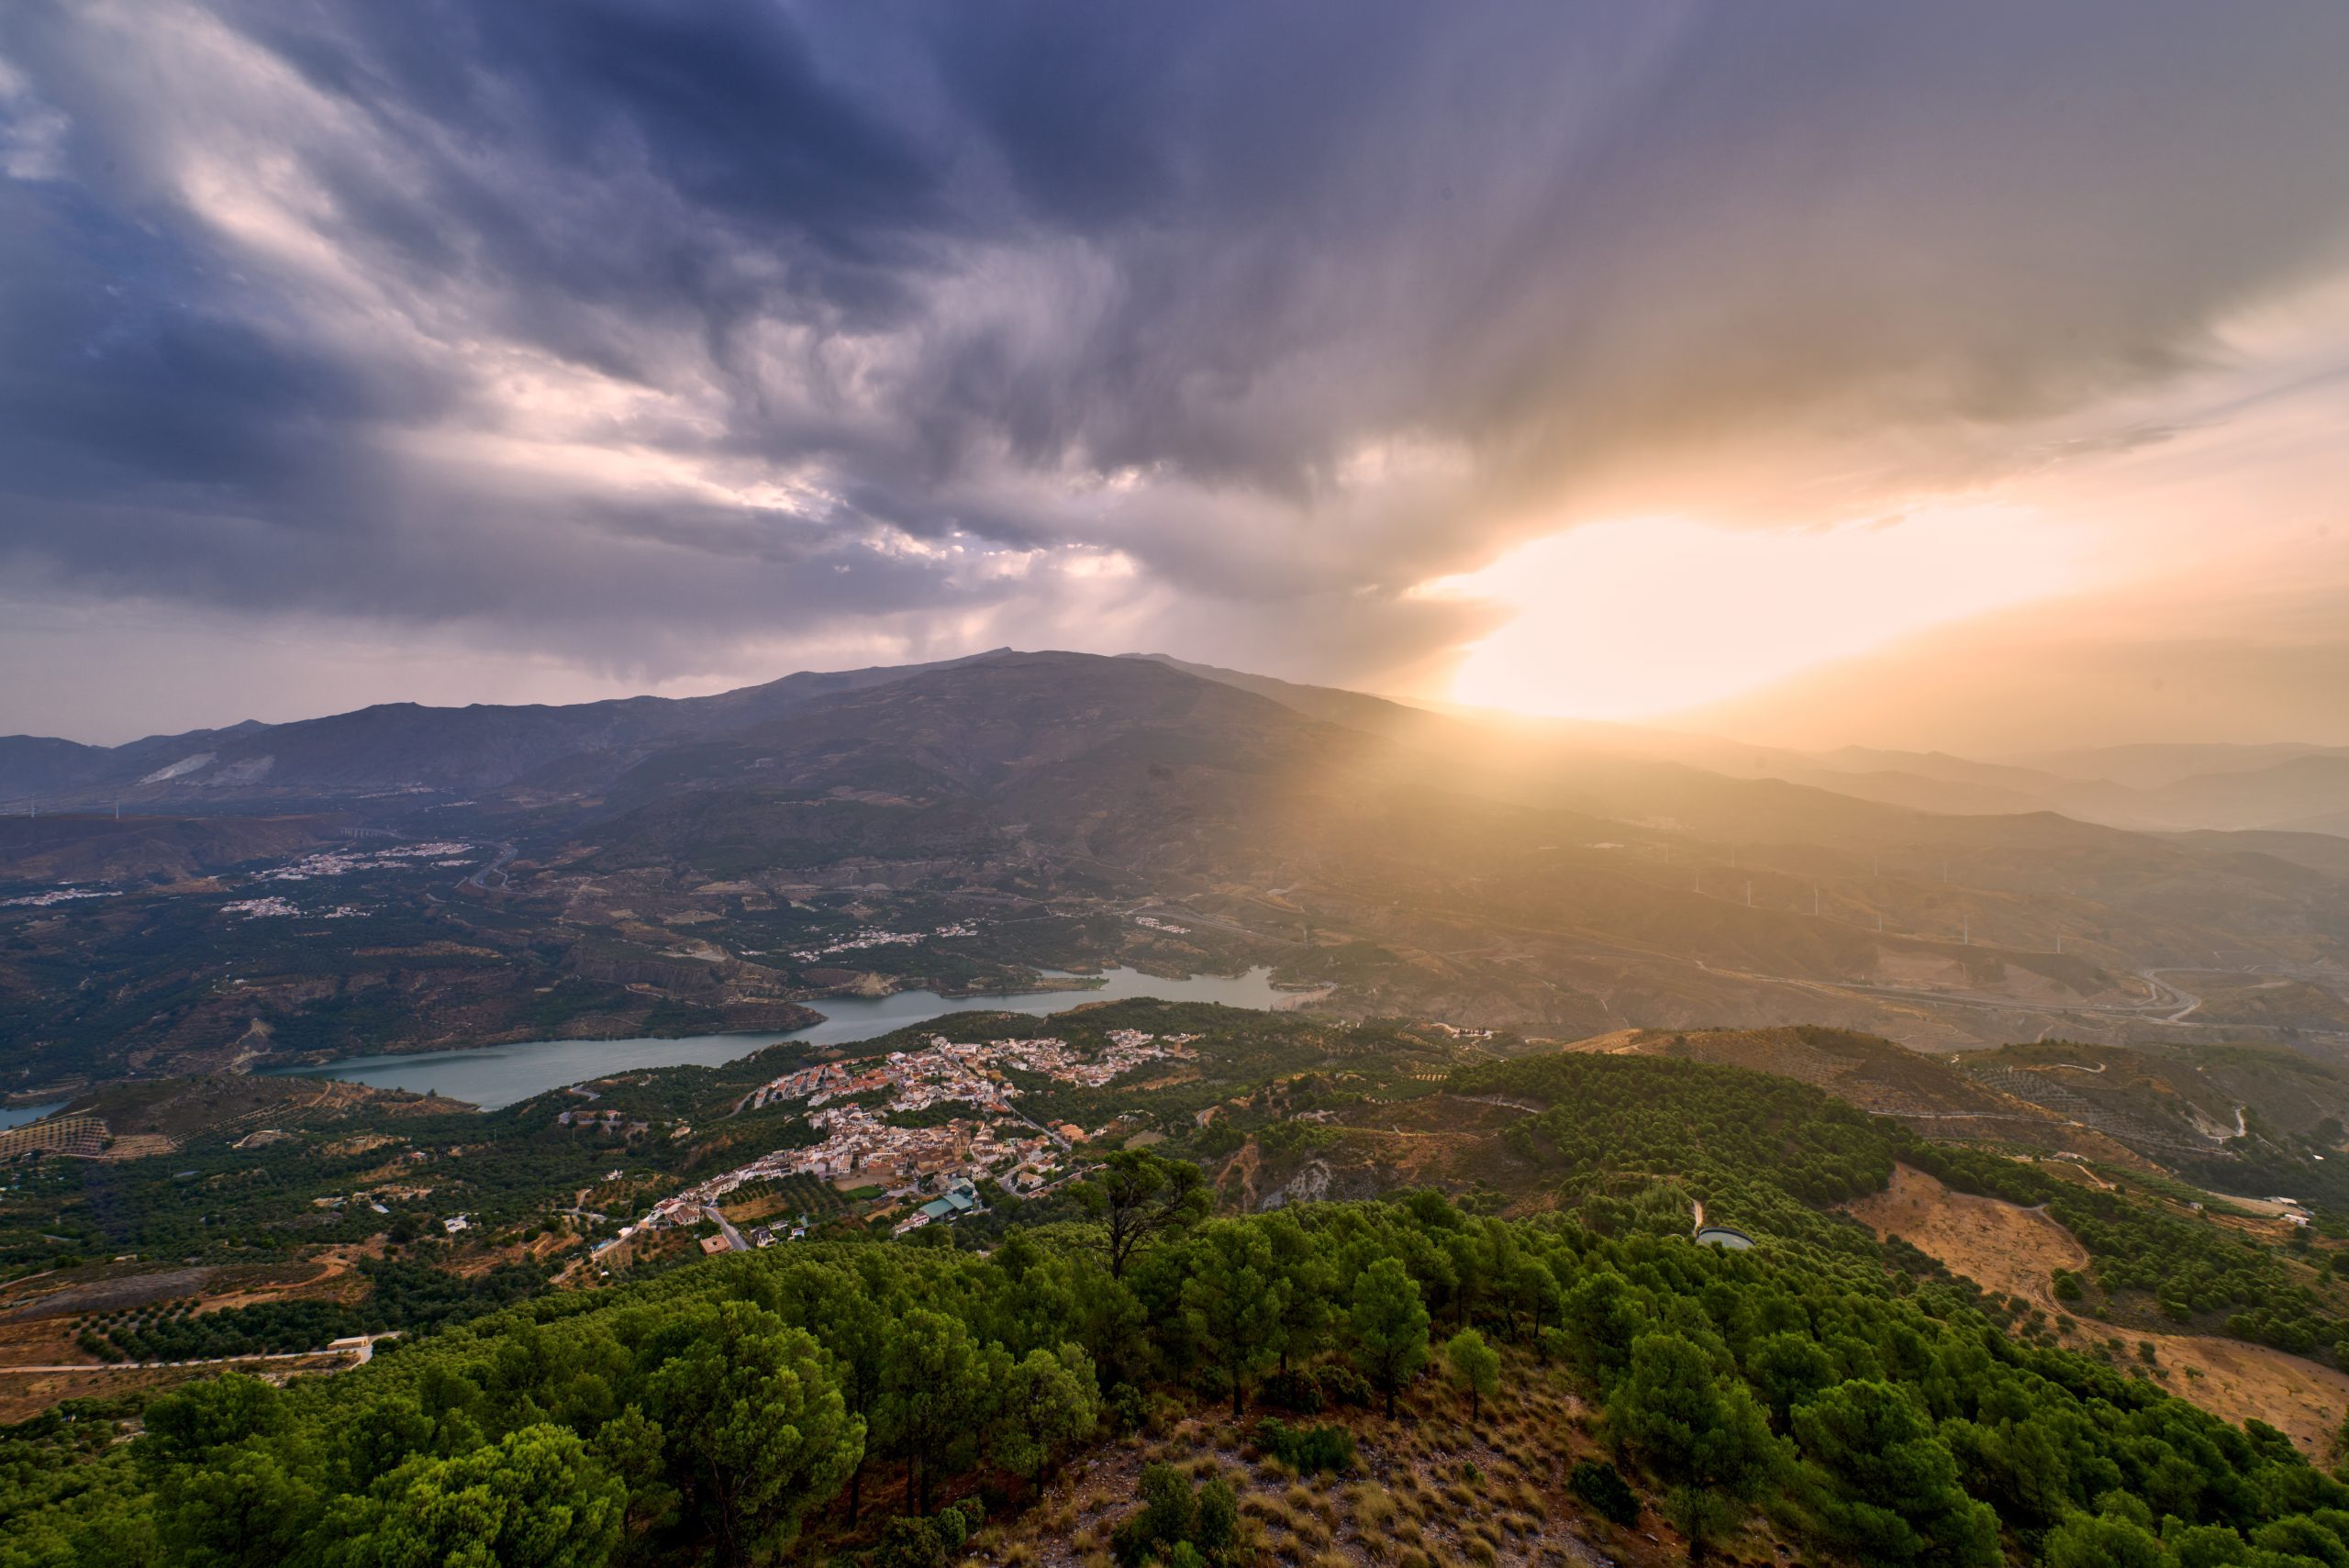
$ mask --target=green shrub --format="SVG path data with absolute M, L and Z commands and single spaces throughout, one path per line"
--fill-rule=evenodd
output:
M 1375 1393 L 1366 1378 L 1352 1365 L 1341 1362 L 1335 1362 L 1315 1369 L 1313 1379 L 1324 1406 L 1333 1407 L 1368 1408 L 1374 1401 Z
M 1310 1371 L 1299 1369 L 1277 1373 L 1264 1381 L 1258 1392 L 1262 1403 L 1303 1415 L 1318 1414 L 1324 1407 L 1324 1396 L 1319 1381 Z
M 1104 1401 L 1105 1409 L 1113 1429 L 1121 1433 L 1138 1430 L 1143 1426 L 1149 1412 L 1149 1402 L 1143 1391 L 1130 1383 L 1120 1382 L 1109 1389 Z
M 1116 1529 L 1111 1541 L 1119 1561 L 1131 1568 L 1153 1556 L 1160 1556 L 1177 1542 L 1190 1540 L 1197 1529 L 1199 1505 L 1191 1483 L 1173 1465 L 1161 1461 L 1144 1468 L 1139 1483 L 1142 1511 Z
M 899 1516 L 890 1519 L 885 1527 L 873 1558 L 874 1568 L 943 1568 L 952 1553 L 960 1548 L 963 1537 L 962 1515 L 952 1509 L 934 1518 Z
M 1628 1527 L 1636 1522 L 1642 1509 L 1638 1497 L 1613 1464 L 1595 1460 L 1586 1460 L 1576 1464 L 1569 1479 L 1570 1491 L 1600 1516 L 1618 1526 Z
M 1259 1448 L 1303 1475 L 1326 1472 L 1339 1474 L 1352 1469 L 1356 1456 L 1353 1434 L 1343 1427 L 1330 1424 L 1293 1428 L 1275 1418 L 1268 1418 L 1259 1427 L 1256 1437 Z

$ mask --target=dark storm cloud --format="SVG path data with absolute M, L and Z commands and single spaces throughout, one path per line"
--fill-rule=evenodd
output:
M 8 444 L 13 484 L 106 500 L 110 486 L 201 490 L 297 472 L 349 425 L 384 411 L 363 369 L 271 338 L 217 303 L 189 297 L 208 293 L 203 262 L 178 245 L 68 191 L 45 202 L 22 182 L 0 184 L 0 428 Z
M 1339 675 L 1460 634 L 1459 616 L 1397 598 L 1602 496 L 1671 499 L 1679 474 L 1765 446 L 1849 471 L 1851 430 L 1867 426 L 1871 466 L 1833 507 L 1992 473 L 2037 450 L 2035 423 L 2152 384 L 2216 355 L 2215 324 L 2335 266 L 2349 195 L 2349 10 L 2165 5 L 801 6 L 766 3 L 23 4 L 0 16 L 0 549 L 17 568 L 88 594 L 473 625 L 519 647 L 663 660 L 852 617 L 977 616 L 1068 641 L 1104 601 L 1143 606 L 1161 642 L 1204 635 L 1231 601 L 1287 605 L 1288 658 Z M 1809 476 L 1732 470 L 1753 496 Z

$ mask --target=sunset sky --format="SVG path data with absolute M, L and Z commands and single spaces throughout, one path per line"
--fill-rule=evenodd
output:
M 1777 743 L 1939 746 L 1984 753 L 2143 740 L 2349 740 L 2349 6 L 2201 4 L 1062 5 L 19 0 L 0 7 L 0 728 L 95 740 L 392 701 L 534 701 L 713 690 L 803 669 L 945 657 L 1000 644 L 1163 652 L 1300 679 L 1536 713 L 1684 725 Z

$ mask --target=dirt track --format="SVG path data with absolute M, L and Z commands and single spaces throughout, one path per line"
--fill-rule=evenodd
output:
M 2053 1296 L 2053 1270 L 2086 1270 L 2090 1259 L 2075 1237 L 2044 1212 L 1951 1191 L 1930 1175 L 1899 1164 L 1887 1191 L 1848 1206 L 1851 1212 L 1882 1237 L 1895 1234 L 1989 1290 L 2021 1297 L 2054 1317 L 2070 1311 Z M 2282 1351 L 2226 1339 L 2128 1331 L 2121 1335 L 2132 1346 L 2142 1339 L 2154 1342 L 2159 1365 L 2172 1371 L 2165 1387 L 2232 1422 L 2256 1417 L 2283 1430 L 2316 1460 L 2329 1458 L 2349 1401 L 2349 1375 Z M 2066 1340 L 2076 1348 L 2115 1331 L 2088 1318 Z

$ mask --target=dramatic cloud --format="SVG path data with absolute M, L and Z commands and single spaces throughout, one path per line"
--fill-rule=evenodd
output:
M 428 646 L 501 695 L 733 677 L 803 663 L 948 654 L 1003 641 L 1168 651 L 1316 678 L 1431 682 L 1519 606 L 1427 591 L 1578 524 L 1677 515 L 1728 528 L 1836 528 L 1898 516 L 2173 439 L 2185 391 L 2210 388 L 2291 360 L 2302 339 L 2245 332 L 2340 275 L 2349 204 L 2349 12 L 2328 3 L 2241 13 L 2194 4 L 1646 6 L 804 6 L 757 0 L 340 4 L 19 0 L 0 12 L 0 602 L 51 609 L 0 643 L 79 712 L 88 631 L 175 651 L 261 626 L 313 646 Z M 272 695 L 247 689 L 184 722 L 228 720 Z M 83 730 L 163 721 L 130 706 Z

